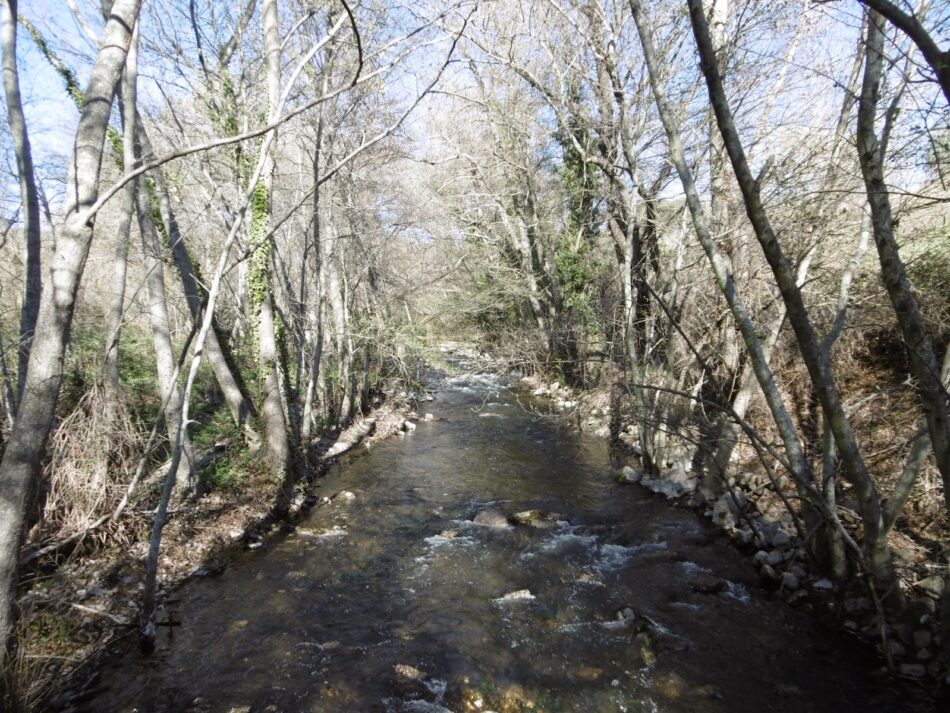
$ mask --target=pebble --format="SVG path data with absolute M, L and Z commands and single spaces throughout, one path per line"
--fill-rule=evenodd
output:
M 791 571 L 787 571 L 782 574 L 782 587 L 791 591 L 797 590 L 800 585 L 799 577 Z
M 473 521 L 477 524 L 492 527 L 507 527 L 509 524 L 507 515 L 497 510 L 490 509 L 481 511 L 474 517 Z
M 792 543 L 791 538 L 788 533 L 783 530 L 779 529 L 772 538 L 772 543 L 773 547 L 781 549 L 786 549 L 790 547 Z
M 919 649 L 924 649 L 930 646 L 933 640 L 931 632 L 925 629 L 914 631 L 913 638 L 915 647 Z
M 913 678 L 923 678 L 926 674 L 926 668 L 921 664 L 912 664 L 906 663 L 899 666 L 899 671 L 902 676 Z

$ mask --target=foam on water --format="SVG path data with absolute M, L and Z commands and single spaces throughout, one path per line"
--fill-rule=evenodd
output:
M 682 561 L 680 564 L 684 571 L 687 575 L 706 574 L 711 574 L 712 572 L 709 568 L 702 566 L 690 561 Z
M 600 546 L 597 558 L 594 566 L 601 571 L 608 570 L 615 570 L 620 568 L 630 560 L 637 552 L 642 551 L 642 546 L 626 547 L 621 545 L 611 544 L 604 544 Z M 665 543 L 659 543 L 664 545 L 665 548 Z
M 751 597 L 747 589 L 742 584 L 730 581 L 727 581 L 727 587 L 723 594 L 725 596 L 733 599 L 743 604 L 747 604 L 751 601 Z
M 528 589 L 510 592 L 500 597 L 492 599 L 492 603 L 498 606 L 504 606 L 509 604 L 532 601 L 537 598 Z

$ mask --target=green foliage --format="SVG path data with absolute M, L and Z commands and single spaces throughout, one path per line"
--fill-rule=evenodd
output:
M 120 342 L 119 375 L 132 409 L 137 416 L 147 421 L 153 420 L 161 405 L 158 393 L 154 351 L 150 333 L 131 324 L 123 329 Z M 64 365 L 64 377 L 59 403 L 60 412 L 64 414 L 74 409 L 85 392 L 89 390 L 102 372 L 106 333 L 102 324 L 89 321 L 76 321 L 73 326 L 69 346 Z
M 559 174 L 566 197 L 567 213 L 563 232 L 558 242 L 555 254 L 556 277 L 564 308 L 570 311 L 575 322 L 589 331 L 594 328 L 594 314 L 591 304 L 591 285 L 598 271 L 593 249 L 600 223 L 597 202 L 600 187 L 597 174 L 586 160 L 578 145 L 585 151 L 591 150 L 592 139 L 590 131 L 577 116 L 571 116 L 568 131 L 558 131 L 555 136 L 562 150 L 562 163 Z
M 270 242 L 264 240 L 269 228 L 269 217 L 268 213 L 269 203 L 268 191 L 264 182 L 259 180 L 253 191 L 250 207 L 251 215 L 249 234 L 249 241 L 255 251 L 250 261 L 250 268 L 248 272 L 248 291 L 252 315 L 257 313 L 269 287 L 270 253 Z

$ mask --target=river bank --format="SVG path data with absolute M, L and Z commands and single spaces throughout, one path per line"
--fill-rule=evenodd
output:
M 99 684 L 102 659 L 110 648 L 135 647 L 142 586 L 142 565 L 148 545 L 148 513 L 129 513 L 139 524 L 125 538 L 80 551 L 59 563 L 38 562 L 36 570 L 27 574 L 30 586 L 21 600 L 21 657 L 17 672 L 28 710 L 70 710 L 84 701 Z M 160 612 L 187 582 L 220 575 L 240 552 L 260 548 L 268 536 L 328 504 L 339 492 L 317 498 L 315 485 L 335 461 L 359 448 L 369 448 L 409 428 L 416 418 L 414 396 L 403 393 L 389 397 L 340 433 L 313 441 L 311 462 L 315 465 L 296 486 L 290 513 L 280 518 L 273 513 L 280 486 L 240 454 L 233 456 L 244 477 L 227 487 L 220 487 L 196 500 L 175 505 L 164 533 L 160 563 L 158 597 Z M 172 615 L 159 614 L 159 627 L 170 632 L 180 624 Z
M 902 617 L 882 629 L 877 602 L 861 581 L 839 584 L 809 568 L 800 533 L 788 511 L 788 503 L 796 498 L 787 478 L 776 481 L 748 454 L 736 460 L 726 493 L 709 501 L 692 467 L 690 446 L 673 448 L 658 473 L 646 474 L 642 467 L 636 424 L 630 412 L 623 412 L 609 387 L 578 391 L 550 378 L 531 376 L 522 378 L 518 385 L 534 397 L 548 401 L 555 412 L 577 429 L 608 440 L 615 456 L 614 478 L 620 485 L 637 485 L 669 501 L 701 514 L 730 538 L 735 546 L 755 563 L 761 588 L 853 635 L 875 649 L 881 658 L 876 665 L 891 674 L 914 680 L 925 679 L 942 688 L 950 687 L 950 661 L 946 660 L 941 628 L 943 596 L 943 581 L 921 541 L 927 538 L 911 524 L 892 534 L 892 548 L 908 605 Z M 838 507 L 845 526 L 857 524 L 857 516 L 845 507 Z

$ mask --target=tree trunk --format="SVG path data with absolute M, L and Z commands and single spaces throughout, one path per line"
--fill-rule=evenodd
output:
M 289 504 L 293 485 L 292 456 L 285 414 L 283 387 L 283 365 L 278 342 L 273 284 L 273 238 L 269 238 L 263 245 L 258 245 L 255 264 L 261 299 L 258 320 L 259 363 L 263 376 L 264 401 L 262 410 L 268 459 L 272 473 L 283 484 L 277 510 L 284 510 Z M 269 121 L 275 120 L 279 112 L 281 52 L 277 0 L 264 0 L 262 7 L 266 77 L 269 105 Z M 266 213 L 262 216 L 265 228 L 272 222 L 276 140 L 270 146 L 263 174 L 263 187 Z M 251 239 L 260 239 L 255 229 Z M 255 205 L 254 210 L 259 210 L 260 206 Z
M 107 424 L 113 421 L 115 408 L 122 391 L 119 372 L 119 340 L 124 312 L 125 292 L 128 260 L 129 238 L 133 215 L 136 209 L 136 181 L 131 181 L 126 185 L 122 195 L 121 214 L 117 225 L 112 273 L 112 297 L 107 317 L 104 368 L 107 401 L 106 408 L 113 410 L 107 419 Z M 138 32 L 136 28 L 128 53 L 121 88 L 123 133 L 123 150 L 122 167 L 129 170 L 136 166 L 136 137 L 137 50 Z
M 147 275 L 148 297 L 148 312 L 151 325 L 156 359 L 157 379 L 170 441 L 173 447 L 176 438 L 175 431 L 181 415 L 182 399 L 176 377 L 176 362 L 171 338 L 163 271 L 162 246 L 151 216 L 151 201 L 143 180 L 137 180 L 138 220 Z M 176 472 L 175 484 L 181 497 L 192 496 L 197 484 L 193 451 L 186 429 L 181 436 L 182 456 Z
M 871 216 L 872 231 L 880 262 L 883 281 L 897 318 L 910 359 L 910 366 L 924 413 L 937 466 L 942 478 L 945 495 L 950 493 L 950 407 L 933 343 L 925 327 L 919 306 L 913 294 L 897 244 L 888 190 L 884 179 L 885 137 L 879 142 L 875 130 L 875 122 L 883 64 L 884 20 L 876 11 L 868 11 L 865 73 L 859 101 L 857 145 Z
M 858 499 L 865 532 L 864 543 L 867 562 L 879 593 L 899 606 L 901 597 L 897 586 L 883 524 L 882 510 L 875 486 L 867 469 L 843 407 L 832 375 L 829 361 L 823 353 L 805 307 L 793 270 L 771 226 L 759 194 L 759 187 L 749 168 L 731 112 L 700 0 L 688 0 L 691 22 L 711 103 L 744 200 L 747 215 L 777 282 L 802 356 L 834 436 L 846 476 L 852 484 Z
M 260 438 L 252 424 L 257 415 L 236 367 L 229 362 L 215 326 L 208 335 L 205 345 L 205 355 L 235 422 L 241 428 L 249 449 L 254 453 L 260 446 Z M 179 228 L 161 168 L 151 173 L 153 181 L 152 186 L 154 190 L 165 231 L 188 305 L 194 320 L 200 320 L 203 297 L 195 273 L 195 269 Z M 149 137 L 140 117 L 136 117 L 137 137 L 142 149 L 143 156 L 154 156 Z
M 21 400 L 26 380 L 27 368 L 40 306 L 42 286 L 41 269 L 41 234 L 39 204 L 34 172 L 31 146 L 21 100 L 16 50 L 17 19 L 17 0 L 1 0 L 0 5 L 0 40 L 2 48 L 3 79 L 9 126 L 16 158 L 19 187 L 23 211 L 22 220 L 26 251 L 23 301 L 20 319 L 16 403 Z
M 74 310 L 76 294 L 88 254 L 94 221 L 86 212 L 97 201 L 103 146 L 116 87 L 120 77 L 140 7 L 140 0 L 115 0 L 85 95 L 86 101 L 77 127 L 63 215 L 50 265 L 50 281 L 43 293 L 26 378 L 14 427 L 0 463 L 0 639 L 0 670 L 5 665 L 12 641 L 15 612 L 19 551 L 24 535 L 23 525 L 27 502 L 37 483 L 42 467 L 47 441 L 53 422 L 63 374 L 63 362 Z

